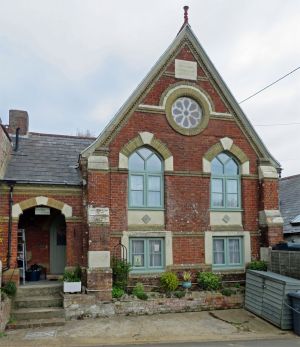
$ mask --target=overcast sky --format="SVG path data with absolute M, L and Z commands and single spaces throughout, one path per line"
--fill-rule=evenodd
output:
M 0 0 L 0 113 L 3 123 L 8 123 L 8 109 L 22 109 L 28 111 L 30 118 L 30 131 L 74 135 L 79 131 L 89 130 L 97 136 L 175 37 L 183 21 L 183 5 L 190 5 L 190 24 L 195 34 L 238 101 L 242 100 L 300 65 L 300 0 L 294 0 L 147 0 Z M 300 174 L 300 124 L 278 125 L 284 123 L 300 123 L 300 69 L 292 75 L 242 105 L 243 109 L 268 148 L 284 169 L 283 176 Z

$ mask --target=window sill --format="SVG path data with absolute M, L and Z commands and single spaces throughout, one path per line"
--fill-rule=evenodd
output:
M 231 267 L 214 267 L 213 265 L 212 270 L 212 272 L 217 273 L 223 273 L 221 274 L 228 273 L 244 273 L 245 271 L 245 266 Z
M 235 209 L 235 208 L 210 208 L 209 211 L 214 212 L 244 212 L 244 209 L 238 208 Z
M 137 276 L 142 277 L 151 277 L 160 276 L 165 270 L 166 269 L 162 269 L 160 270 L 157 269 L 152 271 L 148 270 L 140 271 L 131 270 L 129 277 L 133 277 Z
M 165 211 L 165 209 L 163 208 L 146 207 L 145 207 L 128 207 L 128 210 L 135 211 L 133 210 L 151 211 Z

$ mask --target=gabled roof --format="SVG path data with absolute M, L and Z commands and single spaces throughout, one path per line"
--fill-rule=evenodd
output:
M 3 180 L 14 180 L 20 183 L 58 184 L 73 185 L 80 185 L 82 181 L 81 174 L 78 165 L 78 157 L 80 152 L 94 141 L 94 138 L 86 138 L 73 136 L 44 134 L 34 133 L 29 133 L 27 137 L 20 136 L 18 150 L 13 151 Z M 13 135 L 13 140 L 16 138 Z
M 236 115 L 236 119 L 246 131 L 252 144 L 260 157 L 269 159 L 276 168 L 280 168 L 280 164 L 270 153 L 251 124 L 227 86 L 202 47 L 197 38 L 191 29 L 189 24 L 185 24 L 174 40 L 147 75 L 120 109 L 94 142 L 80 153 L 83 157 L 87 157 L 98 148 L 107 146 L 111 138 L 115 136 L 120 123 L 125 116 L 138 106 L 139 100 L 146 89 L 163 71 L 166 64 L 172 59 L 175 52 L 183 43 L 187 42 L 193 46 L 202 62 L 229 104 L 230 104 L 233 110 Z
M 300 213 L 300 175 L 296 175 L 280 179 L 279 184 L 280 210 L 284 221 L 283 230 L 284 234 L 296 233 L 300 233 L 300 225 L 291 223 Z

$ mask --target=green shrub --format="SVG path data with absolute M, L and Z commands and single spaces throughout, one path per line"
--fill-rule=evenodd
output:
M 118 298 L 122 297 L 125 293 L 123 289 L 117 287 L 113 287 L 112 290 L 112 297 L 114 298 Z
M 66 282 L 80 282 L 81 280 L 81 276 L 80 278 L 78 272 L 72 271 L 65 270 L 63 276 L 63 281 Z
M 267 263 L 265 261 L 261 260 L 256 260 L 251 262 L 250 262 L 247 267 L 247 269 L 263 271 L 267 271 Z
M 126 291 L 128 283 L 128 277 L 131 267 L 130 263 L 129 263 L 125 260 L 119 259 L 114 257 L 113 259 L 112 257 L 112 266 L 113 282 L 113 286 L 120 288 Z
M 16 294 L 17 288 L 15 282 L 9 281 L 8 282 L 4 284 L 4 285 L 1 289 L 1 291 L 7 295 L 9 297 L 14 297 Z
M 146 300 L 148 299 L 148 295 L 145 293 L 144 286 L 142 283 L 137 283 L 133 289 L 132 294 L 141 300 Z
M 74 273 L 75 277 L 80 279 L 81 281 L 82 275 L 82 270 L 80 266 L 78 264 L 74 270 Z
M 223 288 L 221 291 L 222 295 L 226 296 L 230 296 L 235 293 L 232 289 L 228 288 Z
M 145 292 L 144 287 L 144 285 L 142 283 L 138 282 L 133 289 L 132 292 L 133 295 L 137 296 L 137 294 L 142 293 L 144 293 Z
M 221 285 L 221 280 L 219 276 L 210 272 L 199 272 L 197 276 L 197 280 L 200 286 L 205 290 L 216 290 L 220 289 Z
M 179 284 L 179 282 L 178 278 L 176 274 L 172 272 L 167 272 L 163 273 L 160 279 L 160 283 L 163 290 L 168 293 L 176 290 Z
M 181 291 L 183 290 L 179 291 L 176 291 L 173 293 L 176 298 L 183 298 L 185 295 L 185 291 Z
M 139 299 L 142 300 L 148 300 L 148 296 L 147 293 L 143 292 L 144 293 L 139 293 L 135 296 Z

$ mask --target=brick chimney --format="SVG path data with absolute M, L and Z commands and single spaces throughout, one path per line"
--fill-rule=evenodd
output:
M 28 114 L 26 111 L 18 110 L 9 110 L 9 121 L 8 132 L 11 134 L 15 134 L 17 129 L 19 128 L 19 134 L 21 135 L 25 135 L 28 133 L 29 127 L 29 119 Z

